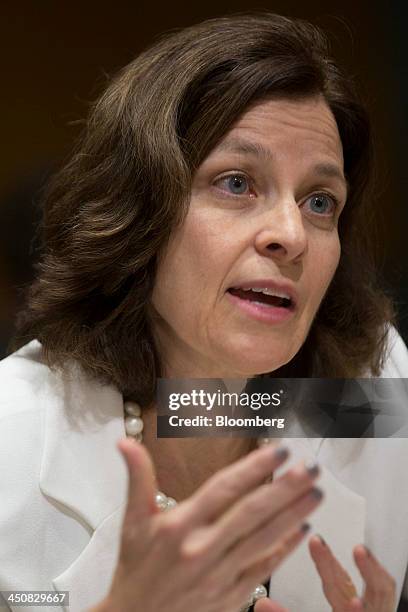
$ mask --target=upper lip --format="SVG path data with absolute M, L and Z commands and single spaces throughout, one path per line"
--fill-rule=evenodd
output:
M 268 279 L 252 279 L 254 280 L 242 281 L 238 281 L 234 284 L 228 289 L 238 288 L 242 289 L 259 288 L 259 289 L 266 288 L 280 292 L 285 294 L 289 296 L 291 301 L 291 305 L 294 306 L 297 304 L 297 293 L 293 286 L 289 283 L 276 280 Z

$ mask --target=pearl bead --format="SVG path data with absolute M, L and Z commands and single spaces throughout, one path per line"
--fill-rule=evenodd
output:
M 254 602 L 262 598 L 267 597 L 267 590 L 264 585 L 259 584 L 255 589 L 252 595 L 253 599 Z
M 127 416 L 125 419 L 125 429 L 127 434 L 134 436 L 141 433 L 143 429 L 143 420 L 139 417 Z
M 138 442 L 142 443 L 143 437 L 142 433 L 137 433 L 139 434 L 136 434 L 132 436 L 131 437 Z
M 141 411 L 142 413 L 140 406 L 136 402 L 130 401 L 126 401 L 125 403 L 124 401 L 124 406 L 125 412 L 129 415 L 136 417 L 141 417 Z
M 269 438 L 258 438 L 257 443 L 258 446 L 260 447 L 265 445 L 270 444 L 272 443 L 273 439 Z
M 166 510 L 169 510 L 173 508 L 177 505 L 177 503 L 175 499 L 171 497 L 167 497 L 167 505 Z
M 164 510 L 167 506 L 167 496 L 163 493 L 159 491 L 156 494 L 155 499 L 157 506 L 162 510 Z

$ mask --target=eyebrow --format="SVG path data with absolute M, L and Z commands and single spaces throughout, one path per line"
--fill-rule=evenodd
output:
M 254 156 L 267 162 L 270 162 L 274 160 L 274 156 L 271 150 L 259 143 L 236 138 L 231 138 L 220 143 L 217 148 L 218 151 L 224 151 L 241 154 Z M 344 184 L 348 195 L 349 189 L 349 184 L 343 173 L 338 166 L 329 162 L 321 162 L 314 165 L 311 169 L 313 173 L 326 178 L 335 178 L 340 180 Z

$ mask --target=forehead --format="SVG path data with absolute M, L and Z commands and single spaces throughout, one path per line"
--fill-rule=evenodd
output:
M 252 153 L 262 157 L 273 157 L 278 158 L 287 155 L 295 155 L 301 158 L 324 157 L 338 163 L 343 168 L 343 155 L 342 144 L 335 119 L 330 109 L 324 99 L 320 96 L 301 100 L 276 99 L 258 103 L 244 114 L 234 125 L 217 146 L 216 150 L 229 150 L 248 154 Z M 251 151 L 251 141 L 254 145 Z

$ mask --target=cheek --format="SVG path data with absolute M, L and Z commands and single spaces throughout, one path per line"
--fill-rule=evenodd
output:
M 317 250 L 317 254 L 312 263 L 312 273 L 314 277 L 314 286 L 319 289 L 316 293 L 316 298 L 320 302 L 329 286 L 332 280 L 338 265 L 341 251 L 340 242 L 337 234 L 333 239 L 326 242 Z M 319 261 L 319 265 L 315 264 Z
M 225 272 L 225 255 L 229 252 L 222 238 L 222 234 L 216 230 L 215 224 L 206 222 L 197 215 L 190 215 L 183 226 L 173 237 L 169 244 L 165 255 L 159 264 L 156 276 L 156 285 L 153 293 L 152 302 L 159 311 L 171 309 L 184 317 L 187 310 L 191 319 L 200 318 L 200 312 L 205 310 L 215 298 Z
M 184 271 L 184 275 L 187 277 L 189 286 L 198 288 L 203 297 L 207 288 L 209 300 L 227 273 L 233 258 L 234 252 L 230 227 L 225 227 L 206 209 L 197 209 L 193 207 L 180 234 L 175 251 L 177 260 L 176 264 L 179 269 Z

